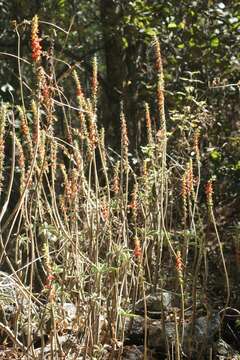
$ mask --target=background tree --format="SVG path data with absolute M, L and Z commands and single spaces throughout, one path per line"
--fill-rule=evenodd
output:
M 54 59 L 57 81 L 61 82 L 61 77 L 69 74 L 69 67 L 58 61 L 59 57 L 63 55 L 64 61 L 72 66 L 75 65 L 81 69 L 81 80 L 87 89 L 91 87 L 88 79 L 91 72 L 92 57 L 95 53 L 98 58 L 100 71 L 99 76 L 102 92 L 101 101 L 98 105 L 102 114 L 100 121 L 107 130 L 109 144 L 117 149 L 119 145 L 119 113 L 121 100 L 124 104 L 130 140 L 130 148 L 133 153 L 145 137 L 144 112 L 144 103 L 150 96 L 151 102 L 150 107 L 154 110 L 156 101 L 154 71 L 150 65 L 153 54 L 151 43 L 154 34 L 161 40 L 166 82 L 166 97 L 169 121 L 169 132 L 183 125 L 179 119 L 174 122 L 170 112 L 175 109 L 187 111 L 187 105 L 198 107 L 203 100 L 207 101 L 208 108 L 215 118 L 214 126 L 208 135 L 213 146 L 208 148 L 205 155 L 210 169 L 221 178 L 221 191 L 228 192 L 232 199 L 236 198 L 236 185 L 239 181 L 240 164 L 239 159 L 239 75 L 240 62 L 238 52 L 240 15 L 239 3 L 235 1 L 199 1 L 183 2 L 180 7 L 178 1 L 136 0 L 132 1 L 108 0 L 81 1 L 71 0 L 42 1 L 18 0 L 10 1 L 0 0 L 2 10 L 0 22 L 3 31 L 0 38 L 1 56 L 1 66 L 0 75 L 1 87 L 0 96 L 5 101 L 10 101 L 13 95 L 15 103 L 20 102 L 19 89 L 19 73 L 16 59 L 4 53 L 17 55 L 18 40 L 13 21 L 19 24 L 32 18 L 37 12 L 42 20 L 41 27 L 44 50 L 48 50 L 52 38 L 54 42 Z M 23 24 L 17 28 L 21 40 L 21 56 L 30 60 L 29 26 Z M 32 80 L 29 75 L 29 65 L 22 64 L 22 74 L 25 82 L 31 86 Z M 53 23 L 66 30 L 64 32 L 51 26 L 48 22 Z M 72 89 L 69 81 L 69 95 Z

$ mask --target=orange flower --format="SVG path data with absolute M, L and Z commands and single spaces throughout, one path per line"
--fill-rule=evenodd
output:
M 46 280 L 45 288 L 50 289 L 52 288 L 52 282 L 55 278 L 53 274 L 52 276 L 51 272 L 47 277 Z
M 208 181 L 205 187 L 205 192 L 207 200 L 207 205 L 210 207 L 214 206 L 213 205 L 213 187 L 212 180 L 208 180 Z
M 40 44 L 41 40 L 42 39 L 38 36 L 39 28 L 38 21 L 38 17 L 36 14 L 32 20 L 32 24 L 31 39 L 32 57 L 33 61 L 35 62 L 39 62 L 41 57 L 42 52 L 42 48 Z
M 179 251 L 177 251 L 176 262 L 176 270 L 180 273 L 182 272 L 183 268 L 184 264 L 183 266 L 183 262 L 181 256 L 181 252 Z
M 177 271 L 180 284 L 183 284 L 183 268 L 184 266 L 180 251 L 177 251 L 176 256 L 176 269 Z
M 137 238 L 135 238 L 134 245 L 135 245 L 134 250 L 134 255 L 136 258 L 140 258 L 142 254 L 142 250 L 140 244 L 140 240 Z

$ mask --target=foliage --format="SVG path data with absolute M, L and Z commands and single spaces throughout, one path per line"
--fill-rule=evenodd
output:
M 181 341 L 184 336 L 185 307 L 191 302 L 193 322 L 196 317 L 198 300 L 206 302 L 206 308 L 214 306 L 215 292 L 221 290 L 221 295 L 217 300 L 221 309 L 234 304 L 235 267 L 239 268 L 237 226 L 239 167 L 238 105 L 239 87 L 238 29 L 240 18 L 237 3 L 215 1 L 183 3 L 174 0 L 161 2 L 153 0 L 115 1 L 95 1 L 70 1 L 64 0 L 33 2 L 27 0 L 8 2 L 2 0 L 3 15 L 0 20 L 4 30 L 0 38 L 2 66 L 0 70 L 1 106 L 0 118 L 1 246 L 1 264 L 16 277 L 18 284 L 28 295 L 26 324 L 29 331 L 24 346 L 19 346 L 19 332 L 10 337 L 22 351 L 35 351 L 33 344 L 38 330 L 31 332 L 30 317 L 34 306 L 39 306 L 38 328 L 50 337 L 52 356 L 62 349 L 57 340 L 66 325 L 61 305 L 70 302 L 76 305 L 75 325 L 78 352 L 91 358 L 103 356 L 110 349 L 120 356 L 123 350 L 126 320 L 135 316 L 135 303 L 148 294 L 166 289 L 177 294 L 180 321 L 175 320 L 180 337 L 172 345 L 181 353 Z M 18 329 L 18 316 L 6 325 Z

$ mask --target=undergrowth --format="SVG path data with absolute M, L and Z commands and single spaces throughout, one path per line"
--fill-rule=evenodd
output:
M 27 299 L 10 325 L 2 321 L 0 325 L 2 331 L 22 353 L 32 358 L 36 357 L 35 337 L 37 332 L 41 339 L 42 352 L 47 341 L 50 345 L 50 352 L 53 360 L 64 355 L 58 336 L 68 331 L 62 308 L 64 303 L 72 303 L 76 305 L 77 312 L 72 329 L 78 348 L 76 356 L 93 359 L 101 359 L 106 347 L 120 359 L 123 348 L 126 324 L 134 315 L 136 302 L 144 298 L 145 310 L 145 326 L 147 330 L 147 296 L 168 291 L 176 294 L 177 302 L 174 318 L 177 336 L 173 342 L 176 359 L 182 358 L 182 347 L 186 309 L 190 307 L 192 322 L 196 319 L 197 302 L 207 302 L 209 271 L 208 235 L 210 231 L 217 248 L 217 256 L 222 279 L 223 307 L 227 307 L 230 299 L 230 287 L 223 249 L 215 217 L 213 188 L 214 180 L 208 176 L 206 168 L 202 173 L 202 142 L 213 120 L 203 101 L 194 100 L 192 107 L 170 114 L 170 124 L 165 114 L 165 96 L 164 77 L 159 40 L 153 39 L 152 46 L 155 58 L 154 66 L 157 93 L 155 101 L 145 105 L 146 142 L 138 151 L 138 156 L 135 160 L 129 156 L 128 121 L 125 117 L 123 103 L 119 121 L 121 132 L 121 150 L 119 154 L 110 149 L 104 130 L 98 125 L 99 107 L 98 60 L 94 57 L 92 65 L 91 89 L 85 90 L 80 83 L 81 74 L 78 68 L 70 69 L 67 79 L 56 82 L 54 68 L 54 56 L 50 49 L 47 55 L 50 64 L 46 69 L 42 61 L 43 52 L 38 31 L 38 18 L 34 17 L 31 23 L 32 64 L 21 56 L 19 43 L 18 61 L 21 90 L 21 98 L 11 103 L 2 103 L 0 115 L 1 262 L 10 274 L 5 279 L 17 281 L 17 288 Z M 22 65 L 32 68 L 33 89 L 29 87 L 22 75 Z M 70 100 L 64 93 L 64 81 L 71 81 L 74 95 Z M 144 358 L 147 359 L 147 331 L 145 331 L 145 347 Z

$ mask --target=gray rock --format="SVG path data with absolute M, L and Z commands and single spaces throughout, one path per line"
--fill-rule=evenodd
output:
M 64 303 L 62 307 L 68 320 L 72 322 L 76 317 L 77 313 L 77 309 L 75 305 L 72 303 Z
M 3 272 L 0 272 L 0 321 L 11 329 L 15 327 L 15 322 L 17 321 L 19 326 L 20 332 L 23 336 L 28 333 L 29 329 L 28 323 L 29 319 L 29 311 L 31 311 L 31 328 L 34 333 L 37 330 L 39 321 L 39 310 L 38 306 L 31 301 L 28 292 L 14 278 L 15 277 Z
M 161 303 L 162 301 L 163 309 L 165 310 L 170 309 L 172 306 L 173 297 L 172 293 L 165 291 L 161 294 L 153 295 L 148 295 L 146 298 L 147 310 L 149 315 L 156 313 L 160 314 L 162 309 Z M 140 314 L 144 314 L 144 299 L 140 299 L 135 305 L 135 311 Z
M 239 359 L 239 353 L 234 350 L 231 346 L 222 339 L 219 339 L 214 345 L 213 347 L 216 354 L 220 356 L 223 356 L 224 359 L 228 358 L 229 359 Z
M 148 333 L 148 346 L 151 348 L 165 348 L 165 335 L 169 342 L 173 342 L 175 337 L 175 326 L 174 322 L 166 322 L 165 325 L 165 334 L 163 328 L 162 323 L 159 319 L 154 321 L 153 320 L 149 326 Z
M 138 360 L 143 359 L 143 349 L 141 349 L 135 345 L 131 345 L 133 346 L 128 346 L 124 347 L 124 349 L 121 357 L 122 359 L 123 360 Z
M 141 344 L 143 343 L 144 333 L 144 317 L 140 316 L 134 316 L 134 318 L 130 318 L 126 319 L 125 330 L 125 337 L 128 342 L 128 340 L 132 343 L 137 344 L 135 345 Z
M 194 343 L 194 348 L 206 343 L 206 345 L 212 344 L 214 340 L 214 336 L 218 333 L 220 326 L 220 317 L 218 313 L 214 313 L 209 319 L 207 316 L 200 317 L 196 320 L 193 329 L 191 323 L 184 325 L 184 332 L 183 347 L 186 354 L 190 348 Z M 165 348 L 165 342 L 167 337 L 168 342 L 171 343 L 175 341 L 176 331 L 174 322 L 165 322 L 165 332 L 164 332 L 161 320 L 150 320 L 148 328 L 148 346 L 151 348 Z
M 210 317 L 204 316 L 197 318 L 193 328 L 191 323 L 186 326 L 185 331 L 185 336 L 186 338 L 190 336 L 194 339 L 195 342 L 200 343 L 207 342 L 208 344 L 213 342 L 213 339 L 220 329 L 220 317 L 218 313 L 214 313 Z

